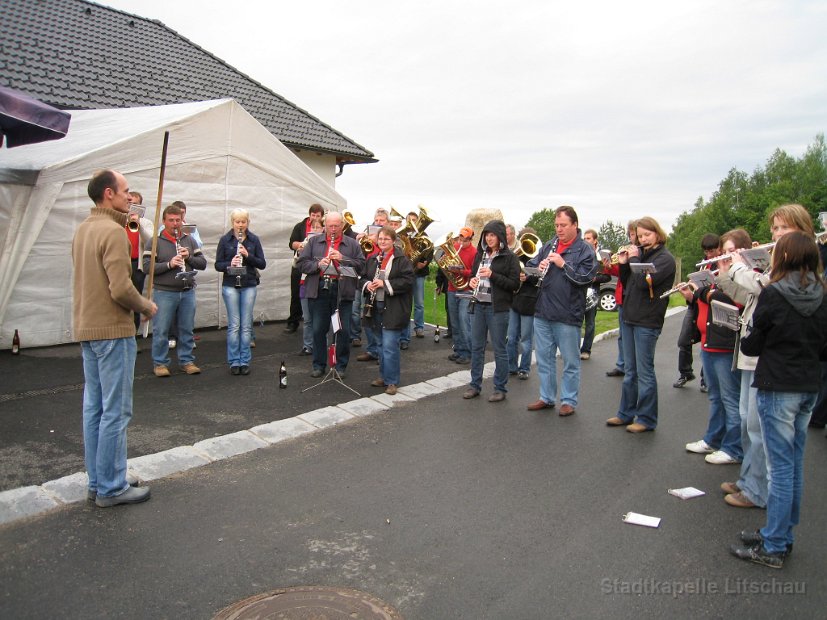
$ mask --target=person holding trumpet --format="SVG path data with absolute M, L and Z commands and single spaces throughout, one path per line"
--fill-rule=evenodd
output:
M 234 209 L 230 215 L 231 229 L 219 239 L 214 266 L 216 271 L 224 273 L 222 284 L 222 296 L 227 312 L 227 359 L 232 375 L 249 375 L 250 371 L 253 318 L 253 310 L 260 280 L 258 271 L 267 267 L 261 243 L 258 237 L 248 230 L 250 221 L 248 212 L 243 209 Z
M 154 233 L 154 227 L 151 220 L 142 216 L 139 209 L 132 209 L 132 205 L 143 209 L 142 202 L 142 195 L 136 191 L 130 191 L 131 202 L 130 209 L 127 215 L 127 223 L 125 230 L 130 244 L 132 269 L 131 280 L 137 291 L 142 294 L 146 276 L 141 259 L 142 249 L 152 238 Z M 140 328 L 140 314 L 136 313 L 134 319 L 136 331 Z
M 379 343 L 379 365 L 380 377 L 372 380 L 372 387 L 385 387 L 385 394 L 394 395 L 400 382 L 400 355 L 399 340 L 404 330 L 408 329 L 413 300 L 413 289 L 415 276 L 412 264 L 405 254 L 394 247 L 397 235 L 393 228 L 386 226 L 379 231 L 377 237 L 378 253 L 373 255 L 367 261 L 365 277 L 362 279 L 363 317 L 364 322 L 370 325 Z

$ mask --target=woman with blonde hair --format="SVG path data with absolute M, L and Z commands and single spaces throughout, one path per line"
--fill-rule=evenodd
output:
M 234 209 L 230 215 L 231 229 L 219 239 L 216 253 L 215 270 L 224 273 L 222 285 L 222 296 L 226 307 L 228 324 L 227 333 L 227 359 L 232 375 L 249 375 L 250 371 L 253 312 L 259 280 L 258 271 L 265 268 L 266 264 L 261 243 L 258 237 L 248 230 L 250 220 L 248 212 L 243 209 Z

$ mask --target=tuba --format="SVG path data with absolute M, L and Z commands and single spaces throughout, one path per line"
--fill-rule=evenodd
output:
M 450 267 L 459 267 L 464 270 L 465 266 L 454 247 L 453 240 L 453 232 L 447 234 L 444 241 L 438 246 L 439 251 L 435 253 L 435 260 L 437 264 L 456 289 L 461 290 L 467 287 L 468 281 L 462 274 L 451 270 Z
M 525 256 L 531 259 L 537 256 L 542 243 L 539 237 L 532 233 L 527 232 L 518 238 L 518 244 L 519 246 L 515 252 L 518 257 Z
M 416 225 L 414 227 L 416 232 L 410 239 L 412 253 L 409 257 L 410 261 L 415 264 L 420 261 L 430 252 L 434 249 L 434 245 L 425 233 L 425 230 L 434 220 L 423 206 L 419 204 L 419 213 Z

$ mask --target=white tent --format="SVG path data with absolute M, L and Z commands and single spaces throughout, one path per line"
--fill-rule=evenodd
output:
M 346 201 L 232 99 L 165 106 L 73 112 L 69 136 L 59 141 L 0 150 L 0 348 L 10 348 L 14 329 L 19 330 L 24 346 L 45 346 L 72 341 L 72 282 L 71 241 L 75 229 L 87 216 L 92 205 L 85 191 L 93 171 L 108 167 L 124 173 L 132 189 L 143 193 L 148 218 L 154 219 L 164 131 L 170 132 L 162 206 L 181 199 L 188 205 L 187 222 L 197 224 L 208 260 L 207 271 L 198 273 L 196 327 L 226 325 L 226 316 L 220 292 L 220 275 L 212 267 L 218 238 L 229 229 L 228 214 L 237 207 L 250 211 L 250 230 L 261 237 L 267 264 L 258 293 L 255 311 L 256 320 L 285 319 L 289 313 L 289 278 L 292 256 L 287 243 L 293 226 L 307 215 L 308 207 L 317 202 L 327 209 L 344 210 Z

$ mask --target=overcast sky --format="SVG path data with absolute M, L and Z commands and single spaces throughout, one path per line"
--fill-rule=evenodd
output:
M 750 173 L 779 147 L 798 158 L 827 123 L 827 1 L 740 0 L 559 2 L 550 0 L 401 2 L 383 0 L 286 2 L 249 0 L 101 0 L 104 4 L 161 22 L 374 152 L 380 163 L 346 167 L 336 186 L 362 225 L 377 207 L 393 206 L 403 213 L 423 203 L 440 222 L 435 229 L 458 229 L 471 207 L 501 208 L 507 221 L 521 227 L 535 210 L 569 204 L 577 209 L 583 228 L 651 214 L 667 228 L 702 195 L 707 199 L 733 166 Z

